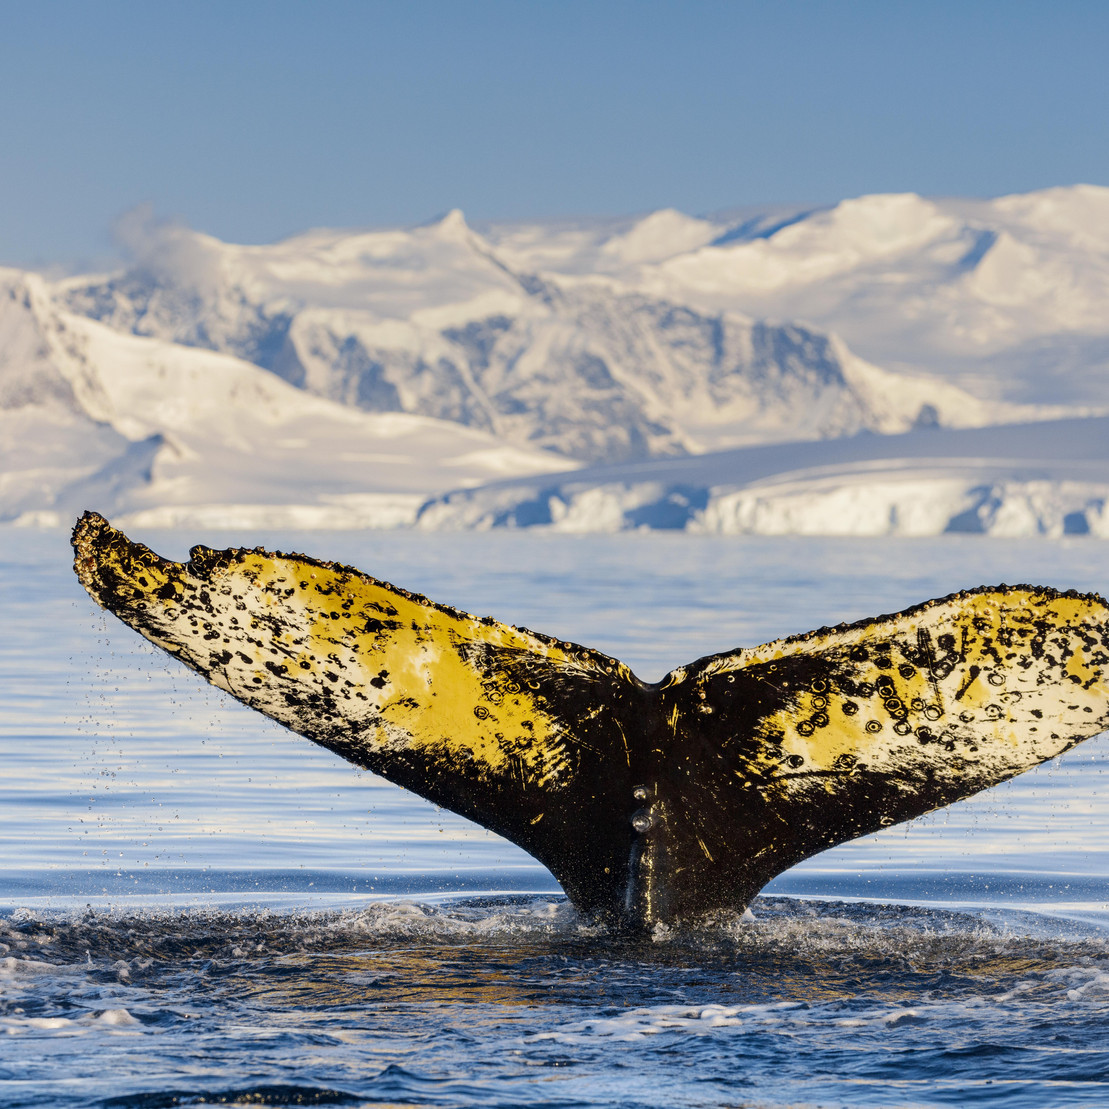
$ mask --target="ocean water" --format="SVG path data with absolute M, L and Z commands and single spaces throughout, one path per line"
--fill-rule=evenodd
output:
M 3 529 L 0 540 L 0 1106 L 136 1107 L 228 1105 L 471 1106 L 1088 1106 L 1109 1104 L 1109 736 L 1092 739 L 1061 759 L 957 806 L 822 854 L 775 880 L 745 915 L 705 929 L 628 942 L 578 919 L 548 874 L 517 848 L 334 757 L 232 702 L 95 608 L 72 578 L 66 535 Z M 164 554 L 182 558 L 192 543 L 264 545 L 342 560 L 442 601 L 603 649 L 651 680 L 694 656 L 890 610 L 965 586 L 1023 581 L 1105 591 L 1106 548 L 1095 541 L 749 539 L 627 534 L 612 536 L 153 532 L 137 536 Z

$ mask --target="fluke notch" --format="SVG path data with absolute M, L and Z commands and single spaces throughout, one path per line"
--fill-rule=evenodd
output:
M 599 652 L 443 606 L 338 564 L 260 550 L 193 548 L 188 563 L 166 561 L 88 512 L 74 529 L 75 570 L 92 597 L 124 622 L 235 697 L 341 756 L 503 835 L 548 867 L 580 911 L 635 930 L 744 907 L 771 878 L 820 850 L 951 803 L 1039 764 L 1109 727 L 1109 608 L 1100 597 L 1029 586 L 981 588 L 934 600 L 896 614 L 703 658 L 650 685 Z

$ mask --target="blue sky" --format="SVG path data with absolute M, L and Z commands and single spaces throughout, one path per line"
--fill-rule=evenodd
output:
M 618 2 L 614 0 L 402 0 L 365 2 L 39 0 L 2 5 L 0 40 L 0 264 L 93 263 L 112 254 L 111 224 L 139 203 L 230 241 L 267 242 L 313 226 L 370 226 L 419 222 L 457 205 L 475 220 L 625 213 L 671 205 L 693 213 L 761 203 L 821 203 L 877 190 L 985 196 L 1081 181 L 1109 185 L 1109 4 L 1102 0 L 909 2 L 903 0 Z

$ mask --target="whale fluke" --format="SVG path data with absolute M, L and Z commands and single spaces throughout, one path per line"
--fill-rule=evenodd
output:
M 186 564 L 163 559 L 88 512 L 74 528 L 75 572 L 94 599 L 134 629 L 243 702 L 341 756 L 505 836 L 545 864 L 580 911 L 631 929 L 684 921 L 718 910 L 741 910 L 773 876 L 826 848 L 941 807 L 1025 771 L 1109 727 L 1109 607 L 1101 597 L 1029 586 L 981 588 L 926 602 L 907 611 L 699 659 L 651 685 L 598 651 L 451 609 L 342 565 L 261 550 L 193 548 Z

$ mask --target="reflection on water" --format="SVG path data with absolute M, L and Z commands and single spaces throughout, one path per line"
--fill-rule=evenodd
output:
M 6 1106 L 333 1105 L 787 1106 L 1098 1105 L 1109 1102 L 1109 820 L 1105 820 L 1108 736 L 1087 743 L 1058 762 L 929 818 L 832 850 L 781 876 L 754 906 L 756 917 L 630 944 L 578 920 L 547 873 L 518 849 L 339 760 L 235 704 L 93 609 L 71 576 L 64 536 L 0 532 L 0 752 L 0 1103 Z M 440 600 L 591 645 L 622 658 L 647 679 L 702 654 L 880 612 L 984 582 L 1029 580 L 1088 590 L 1104 586 L 1104 546 L 1096 544 L 705 539 L 660 537 L 165 534 L 140 537 L 176 558 L 194 541 L 300 549 L 350 562 Z

